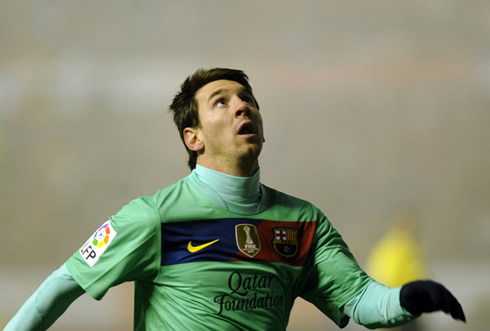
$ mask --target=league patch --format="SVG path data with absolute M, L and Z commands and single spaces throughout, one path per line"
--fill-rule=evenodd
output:
M 111 225 L 110 220 L 108 220 L 96 231 L 92 237 L 90 237 L 80 250 L 81 255 L 87 264 L 92 268 L 98 260 L 105 251 L 112 241 L 117 234 L 113 227 Z
M 274 228 L 272 229 L 274 237 L 273 242 L 272 240 L 273 247 L 276 253 L 283 257 L 287 258 L 291 258 L 297 255 L 299 250 L 298 231 L 297 229 L 291 228 L 279 227 L 281 228 Z
M 258 232 L 256 226 L 252 224 L 238 224 L 235 226 L 235 230 L 237 246 L 241 252 L 251 258 L 255 257 L 261 249 L 261 244 Z

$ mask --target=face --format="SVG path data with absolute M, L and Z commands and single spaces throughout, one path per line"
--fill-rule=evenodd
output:
M 253 96 L 250 91 L 237 82 L 228 80 L 218 80 L 207 84 L 197 91 L 195 98 L 197 102 L 200 125 L 197 129 L 197 133 L 204 144 L 197 161 L 218 162 L 223 166 L 249 162 L 254 163 L 258 166 L 258 159 L 264 140 L 262 119 Z

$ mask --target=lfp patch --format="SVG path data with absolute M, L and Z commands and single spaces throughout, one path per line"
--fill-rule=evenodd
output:
M 81 255 L 87 264 L 92 268 L 105 251 L 112 241 L 117 234 L 113 227 L 111 225 L 110 220 L 108 220 L 100 227 L 88 241 L 84 244 L 80 250 Z

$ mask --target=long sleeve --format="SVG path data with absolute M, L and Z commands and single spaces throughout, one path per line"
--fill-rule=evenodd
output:
M 368 328 L 391 327 L 407 323 L 417 317 L 405 310 L 400 304 L 400 293 L 401 287 L 391 288 L 378 283 L 376 281 L 372 281 L 365 286 L 361 293 L 345 304 L 344 309 L 344 313 L 353 319 L 357 323 L 367 327 Z
M 61 316 L 71 303 L 84 293 L 84 291 L 73 278 L 64 263 L 60 268 L 53 272 L 40 286 L 24 304 L 16 314 L 5 327 L 4 331 L 33 330 L 46 330 Z

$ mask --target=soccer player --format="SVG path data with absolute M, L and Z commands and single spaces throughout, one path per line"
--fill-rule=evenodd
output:
M 181 138 L 189 154 L 190 175 L 150 196 L 140 197 L 130 202 L 101 226 L 62 266 L 46 279 L 8 324 L 6 330 L 39 330 L 48 328 L 76 298 L 86 292 L 99 301 L 110 288 L 126 281 L 135 281 L 134 330 L 285 330 L 295 298 L 299 296 L 312 303 L 340 327 L 346 326 L 350 318 L 370 328 L 395 326 L 413 320 L 422 313 L 441 310 L 460 320 L 465 321 L 463 310 L 457 300 L 443 285 L 429 280 L 411 282 L 395 289 L 376 282 L 361 269 L 341 237 L 323 213 L 310 203 L 272 189 L 261 183 L 258 158 L 265 140 L 261 114 L 247 77 L 241 70 L 217 68 L 209 70 L 199 70 L 185 80 L 170 107 Z

